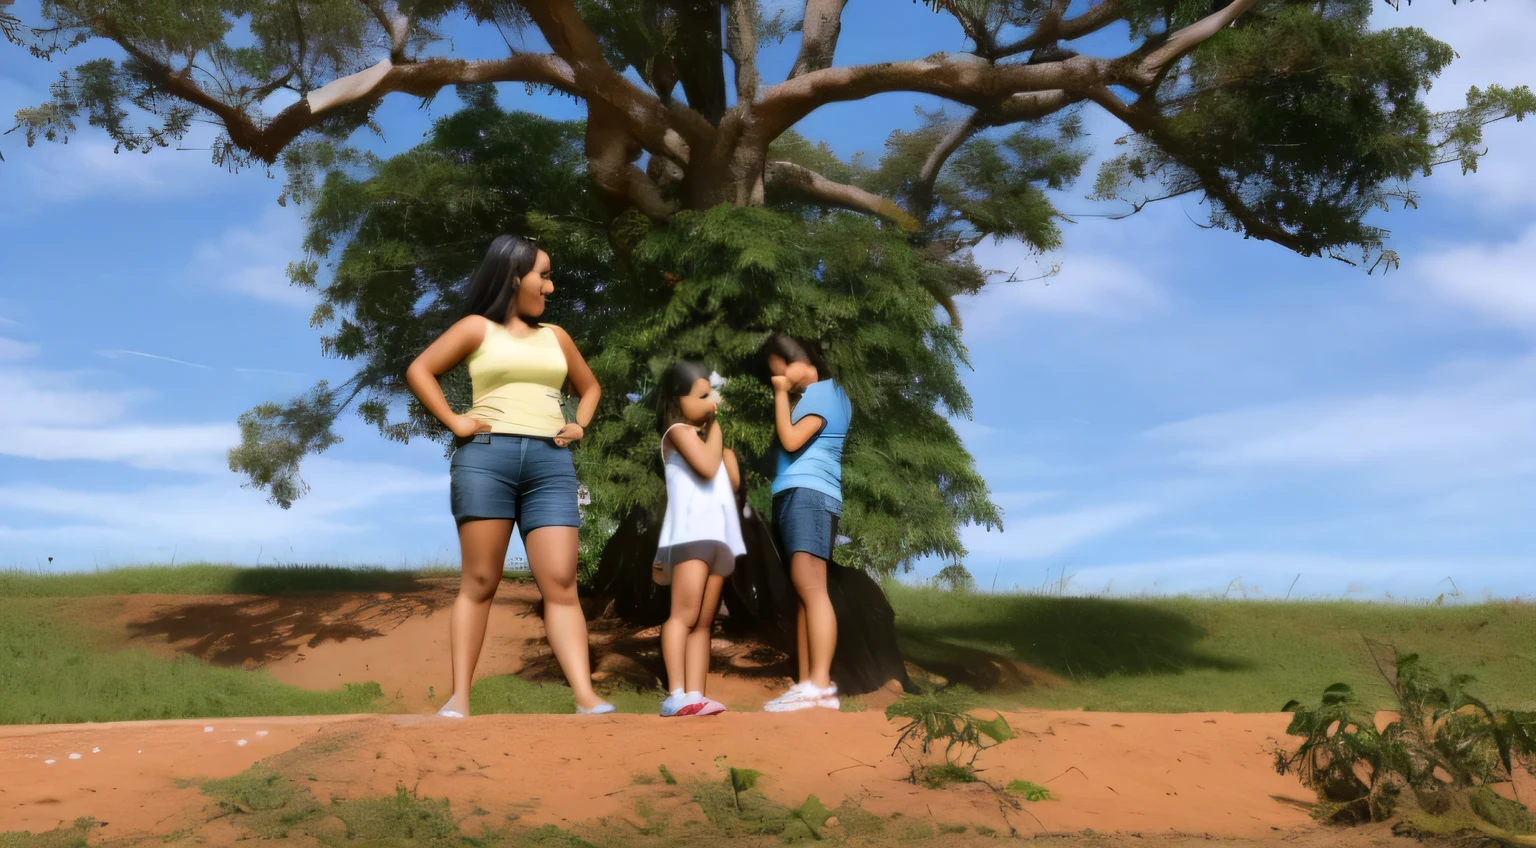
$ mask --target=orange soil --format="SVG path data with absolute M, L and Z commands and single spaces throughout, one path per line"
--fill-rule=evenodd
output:
M 162 595 L 106 596 L 60 602 L 74 612 L 69 618 L 89 623 L 113 646 L 141 645 L 164 655 L 191 654 L 218 665 L 267 670 L 281 683 L 316 690 L 336 689 L 345 683 L 374 681 L 408 713 L 434 713 L 429 692 L 440 706 L 452 686 L 449 662 L 449 615 L 457 580 L 431 581 L 422 591 L 401 593 L 331 593 L 272 597 L 231 595 L 196 596 Z M 512 673 L 543 680 L 562 680 L 545 641 L 542 620 L 532 613 L 539 594 L 532 585 L 504 582 L 496 597 L 475 678 Z M 748 657 L 754 647 L 716 638 L 714 657 L 716 668 L 707 685 L 711 696 L 729 705 L 754 709 L 780 692 L 789 681 Z M 658 632 L 619 633 L 594 620 L 592 636 L 596 681 L 650 688 L 660 670 L 659 659 L 634 655 L 655 652 Z M 870 704 L 884 706 L 878 696 Z
M 1060 712 L 1009 713 L 1019 737 L 982 754 L 976 765 L 995 784 L 1021 778 L 1048 786 L 1058 799 L 1004 812 L 988 789 L 973 785 L 932 791 L 905 782 L 906 764 L 890 754 L 897 728 L 877 712 L 729 713 L 712 719 L 672 720 L 649 716 L 488 716 L 459 721 L 412 715 L 182 721 L 0 728 L 0 817 L 5 829 L 45 831 L 87 815 L 105 823 L 102 838 L 146 837 L 204 825 L 213 815 L 197 788 L 177 788 L 178 779 L 229 777 L 262 759 L 311 788 L 317 798 L 380 796 L 403 784 L 424 796 L 449 798 L 460 817 L 476 807 L 526 825 L 576 823 L 602 817 L 635 817 L 636 801 L 645 799 L 657 810 L 680 810 L 688 805 L 682 787 L 633 782 L 665 765 L 681 780 L 720 779 L 717 758 L 764 773 L 760 788 L 773 799 L 793 805 L 814 793 L 831 807 L 847 797 L 878 816 L 900 812 L 912 819 L 1031 833 L 1205 834 L 1238 838 L 1271 838 L 1316 828 L 1300 805 L 1271 797 L 1308 798 L 1294 778 L 1275 775 L 1270 753 L 1282 737 L 1287 716 L 1212 714 L 1160 715 Z

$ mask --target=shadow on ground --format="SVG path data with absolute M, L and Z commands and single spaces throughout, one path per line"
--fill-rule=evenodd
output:
M 987 604 L 977 604 L 971 616 L 951 618 L 941 625 L 929 625 L 920 620 L 898 618 L 897 629 L 908 661 L 950 679 L 968 683 L 979 690 L 1020 686 L 1053 678 L 1073 681 L 1111 676 L 1169 675 L 1197 669 L 1240 670 L 1249 664 L 1205 651 L 1199 645 L 1208 635 L 1203 626 L 1172 610 L 1149 603 L 1093 598 L 1030 597 L 988 598 Z
M 304 647 L 315 647 L 325 642 L 376 638 L 413 616 L 428 613 L 452 603 L 453 592 L 440 590 L 397 593 L 379 591 L 374 593 L 339 592 L 281 595 L 170 606 L 146 620 L 127 625 L 133 638 L 163 636 L 182 653 L 190 654 L 218 666 L 260 667 Z

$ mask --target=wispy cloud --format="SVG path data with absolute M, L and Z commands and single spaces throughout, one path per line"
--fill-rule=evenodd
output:
M 1429 473 L 1441 478 L 1536 473 L 1536 357 L 1506 362 L 1472 364 L 1446 371 L 1429 385 L 1414 391 L 1307 399 L 1252 407 L 1193 418 L 1156 428 L 1147 434 L 1151 439 L 1174 447 L 1183 459 L 1206 468 L 1273 467 L 1295 469 L 1340 468 L 1373 466 L 1404 474 Z
M 24 360 L 35 357 L 40 349 L 38 345 L 22 342 L 0 336 L 0 362 L 12 362 Z
M 993 332 L 1007 327 L 1022 314 L 1036 313 L 1075 316 L 1105 320 L 1129 320 L 1160 309 L 1167 304 L 1167 295 L 1142 269 L 1120 258 L 1078 252 L 1060 261 L 1060 271 L 1038 280 L 1052 269 L 1017 240 L 997 244 L 985 241 L 975 249 L 977 261 L 985 268 L 997 272 L 981 294 L 961 301 L 962 314 L 968 325 L 979 332 Z
M 33 368 L 0 368 L 0 395 L 7 399 L 0 407 L 0 454 L 37 460 L 86 460 L 126 464 L 134 468 L 208 473 L 224 471 L 224 453 L 239 440 L 238 429 L 231 423 L 207 424 L 159 424 L 134 420 L 129 412 L 147 396 L 144 392 L 98 389 L 77 374 Z
M 1416 282 L 1445 302 L 1478 315 L 1491 323 L 1536 331 L 1536 279 L 1531 269 L 1536 268 L 1536 226 L 1531 226 L 1515 241 L 1500 243 L 1477 243 L 1449 248 L 1415 261 L 1413 275 Z
M 196 286 L 222 289 L 271 303 L 311 309 L 316 301 L 314 293 L 293 286 L 287 278 L 287 263 L 300 255 L 303 234 L 301 221 L 293 211 L 273 206 L 254 225 L 236 225 L 196 248 L 189 274 Z
M 1157 505 L 1147 502 L 1127 502 L 1054 513 L 1007 519 L 1005 532 L 988 531 L 977 527 L 969 527 L 962 533 L 962 540 L 971 556 L 984 559 L 997 558 L 1012 560 L 1039 559 L 1054 556 L 1147 519 L 1159 511 Z
M 125 356 L 138 357 L 167 362 L 194 368 L 208 370 L 209 366 L 161 355 L 131 350 L 115 349 L 111 350 L 99 350 L 96 354 L 113 359 Z

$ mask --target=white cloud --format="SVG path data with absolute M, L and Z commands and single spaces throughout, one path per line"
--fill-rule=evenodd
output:
M 207 147 L 211 137 L 186 140 L 184 146 L 201 150 L 154 149 L 149 153 L 123 151 L 114 153 L 112 143 L 100 137 L 96 128 L 86 128 L 66 145 L 41 141 L 32 148 L 13 151 L 7 165 L 15 168 L 25 196 L 33 200 L 62 203 L 71 203 L 104 196 L 137 198 L 194 196 L 212 193 L 221 189 L 230 175 L 210 164 Z
M 1494 323 L 1536 330 L 1536 275 L 1531 270 L 1536 267 L 1536 226 L 1532 226 L 1516 241 L 1497 244 L 1471 244 L 1449 248 L 1414 261 L 1411 268 L 1415 280 L 1446 302 L 1477 314 Z
M 206 370 L 210 366 L 155 354 L 131 350 L 113 349 L 111 350 L 98 350 L 97 354 L 110 359 L 129 357 L 143 358 L 167 362 L 193 368 Z
M 1431 384 L 1418 390 L 1353 397 L 1318 398 L 1253 407 L 1194 418 L 1156 428 L 1147 434 L 1153 440 L 1173 446 L 1183 459 L 1208 468 L 1275 467 L 1302 468 L 1374 467 L 1402 475 L 1431 474 L 1442 480 L 1449 476 L 1495 476 L 1536 472 L 1536 357 L 1497 363 L 1480 363 L 1444 370 Z
M 0 368 L 0 393 L 7 401 L 0 409 L 0 454 L 39 460 L 89 460 L 121 463 L 142 469 L 210 472 L 224 469 L 224 452 L 238 441 L 238 429 L 231 423 L 200 425 L 159 425 L 133 421 L 127 416 L 132 406 L 144 397 L 143 392 L 109 391 L 89 387 L 78 375 L 31 368 Z
M 1121 320 L 1134 318 L 1165 306 L 1167 296 L 1141 269 L 1124 260 L 1080 250 L 1061 260 L 1059 273 L 1035 280 L 1051 271 L 1052 263 L 1033 254 L 1018 240 L 994 244 L 986 241 L 975 249 L 976 259 L 983 268 L 997 272 L 982 293 L 959 302 L 966 326 L 982 332 L 1003 330 L 1025 313 L 1038 313 Z
M 0 337 L 0 362 L 14 362 L 32 358 L 40 351 L 39 346 L 14 340 L 8 338 Z
M 216 238 L 206 241 L 195 250 L 190 276 L 194 285 L 205 288 L 219 288 L 277 304 L 309 308 L 315 303 L 314 293 L 292 286 L 286 275 L 287 263 L 300 255 L 303 236 L 302 222 L 294 212 L 273 205 L 254 225 L 242 225 L 229 228 Z
M 967 527 L 962 534 L 962 541 L 972 558 L 1035 559 L 1050 557 L 1112 533 L 1148 518 L 1159 510 L 1155 505 L 1145 502 L 1128 502 L 1057 513 L 1031 516 L 1018 520 L 1005 518 L 1005 532 L 987 531 L 978 527 Z M 998 496 L 1002 506 L 1009 500 L 1005 494 Z
M 264 544 L 269 559 L 284 546 L 305 547 L 345 545 L 346 538 L 378 531 L 377 507 L 393 502 L 410 502 L 425 494 L 442 493 L 445 506 L 448 483 L 446 472 L 428 473 L 401 465 L 352 462 L 317 458 L 305 462 L 304 475 L 316 492 L 285 511 L 267 503 L 264 493 L 238 487 L 229 474 L 185 484 L 147 486 L 123 491 L 98 491 L 33 484 L 0 485 L 0 540 L 11 551 L 25 547 L 41 551 L 57 551 L 79 557 L 82 550 L 111 550 L 114 559 L 155 559 L 159 548 L 177 544 L 183 557 L 229 557 L 234 550 L 250 558 Z M 51 524 L 45 519 L 63 519 L 67 524 Z

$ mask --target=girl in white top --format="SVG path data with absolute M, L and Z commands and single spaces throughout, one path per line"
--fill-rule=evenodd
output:
M 708 369 L 697 363 L 679 360 L 665 371 L 657 388 L 658 402 L 657 416 L 668 501 L 653 568 L 655 583 L 671 587 L 671 612 L 661 631 L 661 646 L 670 694 L 662 701 L 662 716 L 710 716 L 725 711 L 725 706 L 704 696 L 713 623 L 725 579 L 734 571 L 736 557 L 745 553 L 734 493 L 740 482 L 734 455 L 725 448 L 716 415 L 719 399 L 710 385 Z

